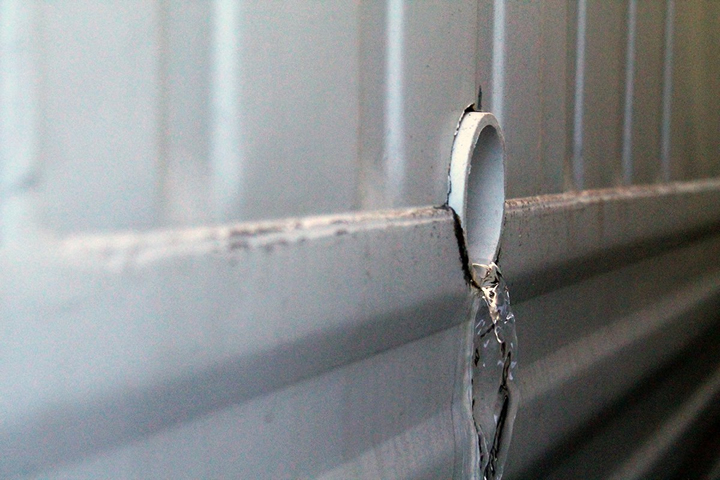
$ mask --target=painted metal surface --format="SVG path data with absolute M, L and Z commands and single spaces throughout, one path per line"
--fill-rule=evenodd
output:
M 476 94 L 474 71 L 476 2 L 442 2 L 368 1 L 328 5 L 323 2 L 190 1 L 146 0 L 96 2 L 2 0 L 4 38 L 0 55 L 7 86 L 1 99 L 9 119 L 2 137 L 13 136 L 18 124 L 25 128 L 4 148 L 14 148 L 2 160 L 4 170 L 27 160 L 42 166 L 33 184 L 22 187 L 26 193 L 40 196 L 33 223 L 62 234 L 273 218 L 372 209 L 443 204 L 446 193 L 446 174 L 456 121 Z M 26 156 L 15 155 L 21 140 Z
M 452 328 L 362 361 L 341 367 L 284 388 L 178 424 L 151 436 L 137 439 L 89 458 L 83 462 L 67 464 L 28 478 L 59 479 L 94 479 L 99 477 L 139 479 L 254 478 L 313 478 L 334 479 L 359 478 L 452 478 L 457 446 L 453 428 L 453 413 L 449 407 L 453 393 L 460 328 Z
M 720 183 L 717 179 L 703 181 L 612 189 L 511 200 L 507 202 L 505 229 L 499 260 L 507 273 L 510 287 L 522 299 L 573 282 L 580 276 L 591 276 L 595 269 L 608 269 L 665 250 L 671 250 L 683 242 L 692 240 L 714 230 L 720 222 L 718 214 Z
M 625 478 L 643 478 L 645 468 L 630 469 L 635 454 L 643 456 L 648 468 L 660 466 L 682 436 L 697 436 L 703 429 L 694 420 L 713 410 L 715 393 L 703 396 L 706 400 L 696 417 L 686 418 L 686 426 L 676 436 L 655 436 L 675 427 L 665 426 L 663 415 L 653 415 L 663 401 L 653 403 L 632 422 L 647 422 L 643 435 L 623 435 L 622 413 L 633 404 L 634 398 L 653 393 L 652 380 L 673 359 L 705 355 L 701 370 L 675 380 L 675 387 L 714 369 L 719 359 L 705 354 L 700 346 L 716 337 L 720 279 L 718 226 L 720 222 L 720 182 L 710 180 L 657 187 L 637 187 L 508 201 L 504 239 L 500 259 L 512 284 L 516 315 L 529 321 L 518 323 L 518 340 L 523 347 L 519 375 L 524 400 L 518 416 L 508 472 L 510 478 L 566 477 L 572 474 L 601 479 L 616 468 L 637 473 Z M 642 453 L 640 445 L 649 442 L 657 447 L 653 455 Z M 663 478 L 678 473 L 672 465 L 652 478 Z M 684 400 L 663 407 L 671 418 Z M 588 452 L 597 453 L 603 444 L 605 454 L 593 457 Z M 613 420 L 613 429 L 603 426 Z
M 3 478 L 40 473 L 128 445 L 149 442 L 120 464 L 131 478 L 152 478 L 157 467 L 143 461 L 144 455 L 157 447 L 159 456 L 173 453 L 162 465 L 174 464 L 162 478 L 192 477 L 206 467 L 234 476 L 252 476 L 269 468 L 281 477 L 314 476 L 348 462 L 370 479 L 375 471 L 392 476 L 393 469 L 453 471 L 456 452 L 463 453 L 466 441 L 455 439 L 452 408 L 463 336 L 459 324 L 466 322 L 470 304 L 459 253 L 453 216 L 448 208 L 433 208 L 159 233 L 79 237 L 2 253 L 3 335 L 1 442 L 6 452 L 0 464 Z M 355 459 L 364 452 L 387 442 L 413 443 L 415 428 L 431 438 L 420 453 L 407 455 L 407 464 L 389 453 L 387 468 L 381 458 Z M 238 417 L 226 440 L 244 438 L 231 458 L 217 464 L 223 449 L 212 451 L 211 445 L 224 441 L 217 424 Z M 198 427 L 210 444 L 204 455 L 180 455 L 197 444 L 189 437 Z M 293 443 L 312 445 L 313 455 L 306 449 L 292 450 Z M 244 417 L 263 410 L 256 425 Z M 115 471 L 114 461 L 92 474 Z M 278 436 L 287 439 L 266 451 Z M 364 463 L 381 463 L 365 471 Z M 407 377 L 407 367 L 417 372 Z
M 485 106 L 503 123 L 507 152 L 507 213 L 499 259 L 516 305 L 521 351 L 519 377 L 525 394 L 507 472 L 508 478 L 666 477 L 679 471 L 697 477 L 719 467 L 703 455 L 718 422 L 716 332 L 718 304 L 718 160 L 720 3 L 708 0 L 606 2 L 591 0 L 421 2 L 382 0 L 343 3 L 167 0 L 93 1 L 0 0 L 0 254 L 2 443 L 14 449 L 0 461 L 2 474 L 31 478 L 215 478 L 234 474 L 247 477 L 406 478 L 462 477 L 463 432 L 456 429 L 455 380 L 467 298 L 451 213 L 443 209 L 452 141 L 458 118 L 482 84 Z M 357 213 L 249 225 L 236 222 L 349 212 Z
M 128 478 L 186 478 L 218 472 L 252 475 L 274 466 L 277 476 L 355 476 L 396 475 L 411 478 L 452 473 L 461 446 L 454 442 L 452 412 L 459 344 L 468 305 L 452 213 L 446 209 L 423 209 L 156 233 L 75 237 L 39 248 L 3 252 L 3 303 L 5 335 L 3 444 L 15 453 L 2 461 L 4 475 L 36 474 L 88 478 L 107 471 Z M 519 282 L 510 290 L 517 293 L 518 331 L 523 349 L 520 376 L 524 402 L 519 414 L 509 477 L 530 466 L 575 428 L 701 335 L 715 321 L 720 273 L 707 267 L 707 258 L 717 258 L 720 185 L 715 181 L 648 189 L 621 190 L 542 201 L 509 203 L 503 256 L 514 251 L 528 235 L 543 246 L 542 234 L 561 239 L 569 215 L 604 215 L 605 232 L 578 244 L 573 253 L 559 243 L 556 256 L 544 249 L 505 264 Z M 572 279 L 551 274 L 557 261 L 586 265 L 600 250 L 619 254 Z M 668 223 L 655 229 L 617 220 L 612 213 L 635 207 L 647 212 L 647 223 L 661 210 Z M 623 267 L 623 252 L 661 242 L 646 258 Z M 698 239 L 680 248 L 661 245 L 689 235 Z M 529 281 L 545 265 L 542 288 Z M 648 271 L 674 269 L 662 282 Z M 612 287 L 624 290 L 622 305 L 613 299 Z M 293 446 L 310 444 L 314 453 Z M 554 328 L 541 320 L 552 315 Z M 688 214 L 703 211 L 704 219 Z
M 713 177 L 718 174 L 716 166 L 718 112 L 716 63 L 718 3 L 702 0 L 647 2 L 465 0 L 458 2 L 371 1 L 330 6 L 312 2 L 145 0 L 98 2 L 2 0 L 2 46 L 3 164 L 7 182 L 21 174 L 31 180 L 2 187 L 6 221 L 34 225 L 62 233 L 143 229 L 443 203 L 444 179 L 457 120 L 482 84 L 486 110 L 493 111 L 507 131 L 508 198 L 631 184 Z

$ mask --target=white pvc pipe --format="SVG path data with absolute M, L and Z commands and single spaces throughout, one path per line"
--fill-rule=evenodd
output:
M 462 229 L 470 265 L 494 262 L 497 256 L 503 221 L 505 193 L 504 148 L 504 138 L 497 120 L 492 114 L 484 112 L 467 112 L 461 119 L 452 149 L 449 177 L 448 204 L 458 215 Z M 470 273 L 474 276 L 473 268 L 469 268 Z

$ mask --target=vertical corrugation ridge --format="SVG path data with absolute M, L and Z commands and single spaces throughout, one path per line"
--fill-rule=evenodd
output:
M 624 108 L 623 131 L 622 156 L 622 181 L 624 185 L 629 185 L 633 183 L 633 170 L 632 141 L 633 119 L 634 84 L 636 47 L 637 13 L 637 0 L 628 0 L 628 7 L 627 30 L 628 30 L 626 55 L 625 74 L 625 89 Z
M 386 79 L 385 98 L 386 126 L 385 163 L 386 187 L 384 193 L 391 206 L 398 206 L 404 196 L 404 188 L 406 171 L 405 126 L 404 110 L 405 92 L 404 63 L 405 47 L 405 11 L 404 0 L 388 0 L 387 7 Z
M 210 197 L 212 201 L 213 218 L 217 221 L 225 221 L 233 218 L 233 213 L 239 206 L 242 193 L 242 144 L 240 118 L 242 107 L 240 103 L 241 63 L 240 41 L 240 0 L 215 0 L 213 13 L 214 27 L 212 47 L 211 107 L 212 115 L 211 151 L 210 159 L 212 172 Z
M 154 209 L 156 218 L 154 220 L 155 225 L 161 225 L 167 220 L 168 198 L 167 186 L 169 170 L 169 139 L 170 127 L 169 110 L 170 106 L 169 93 L 169 58 L 170 54 L 169 41 L 169 20 L 170 10 L 168 0 L 158 0 L 157 7 L 157 36 L 159 45 L 157 63 L 157 116 L 158 120 L 156 132 L 157 152 L 156 161 L 157 176 L 156 198 Z
M 506 32 L 506 21 L 505 17 L 506 9 L 506 4 L 505 0 L 495 0 L 494 5 L 493 30 L 492 80 L 492 88 L 491 107 L 494 115 L 502 122 L 504 110 L 504 91 Z
M 661 180 L 666 182 L 671 180 L 671 127 L 672 105 L 673 81 L 673 65 L 674 31 L 675 3 L 674 0 L 666 0 L 664 36 L 664 48 L 663 69 L 661 141 L 660 153 L 661 161 Z
M 574 188 L 577 190 L 582 190 L 584 186 L 583 138 L 583 128 L 585 81 L 585 60 L 587 20 L 587 0 L 578 0 L 577 26 L 575 82 L 574 98 L 573 139 L 573 168 L 572 168 Z

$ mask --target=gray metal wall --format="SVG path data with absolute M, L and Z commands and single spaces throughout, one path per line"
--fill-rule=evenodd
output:
M 446 166 L 455 125 L 463 108 L 474 101 L 476 85 L 484 87 L 484 107 L 494 111 L 507 131 L 508 198 L 576 190 L 717 176 L 718 141 L 718 4 L 713 1 L 510 1 L 404 2 L 400 0 L 330 3 L 326 2 L 160 1 L 91 2 L 2 0 L 2 78 L 4 198 L 31 190 L 38 203 L 32 209 L 37 225 L 59 232 L 107 230 L 270 218 L 354 210 L 443 203 Z
M 481 2 L 477 77 L 486 88 L 489 105 L 508 131 L 508 198 L 567 191 L 718 176 L 718 126 L 718 5 L 712 1 L 669 1 L 651 0 L 606 1 L 585 0 L 534 2 L 507 1 Z
M 372 0 L 355 2 L 201 0 L 0 0 L 0 236 L 6 258 L 39 239 L 77 237 L 94 245 L 93 234 L 115 246 L 115 233 L 344 212 L 439 205 L 446 201 L 447 169 L 456 122 L 482 84 L 484 108 L 494 112 L 504 128 L 507 152 L 507 218 L 500 259 L 517 303 L 521 385 L 526 397 L 518 418 L 508 474 L 510 478 L 658 477 L 709 472 L 718 454 L 717 310 L 720 291 L 720 202 L 717 195 L 720 167 L 720 3 L 713 0 L 441 1 Z M 116 455 L 85 459 L 89 473 L 98 465 L 150 464 L 147 448 L 134 444 Z M 24 310 L 7 299 L 4 324 L 23 321 Z M 412 445 L 412 428 L 433 423 L 422 415 L 402 428 Z M 33 279 L 26 289 L 42 299 L 44 281 Z M 133 282 L 120 272 L 117 289 L 134 292 Z M 314 388 L 304 384 L 296 393 L 306 399 Z M 272 265 L 292 264 L 293 257 L 282 257 Z M 281 402 L 284 396 L 275 389 L 271 400 Z M 427 475 L 421 466 L 407 477 Z M 214 417 L 212 431 L 225 422 Z M 423 335 L 440 335 L 429 326 Z

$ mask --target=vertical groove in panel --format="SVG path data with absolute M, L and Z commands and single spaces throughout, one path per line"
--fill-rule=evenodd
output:
M 566 74 L 563 84 L 558 83 L 555 87 L 563 89 L 564 108 L 563 112 L 565 121 L 564 147 L 563 168 L 562 172 L 563 176 L 562 191 L 566 192 L 575 190 L 574 171 L 574 156 L 575 152 L 574 145 L 574 134 L 576 80 L 576 71 L 578 12 L 578 1 L 572 0 L 564 0 L 563 4 L 566 13 L 564 21 L 565 25 L 563 33 L 566 39 L 565 46 L 564 67 Z
M 351 2 L 309 2 L 301 0 L 289 0 L 282 2 L 242 1 L 216 3 L 217 32 L 213 108 L 216 112 L 214 132 L 213 176 L 215 216 L 244 221 L 329 213 L 350 210 L 356 201 L 358 134 L 358 4 Z M 224 98 L 231 104 L 227 109 L 222 106 Z
M 634 59 L 632 77 L 632 105 L 629 111 L 631 117 L 630 128 L 622 133 L 630 136 L 630 141 L 623 143 L 623 161 L 628 160 L 628 145 L 632 174 L 629 178 L 631 184 L 645 184 L 657 182 L 660 177 L 661 167 L 660 154 L 662 115 L 662 92 L 663 56 L 664 4 L 652 2 L 633 0 L 630 6 L 635 20 L 634 30 L 629 30 L 628 37 L 634 36 Z M 626 78 L 630 77 L 626 70 Z
M 412 34 L 408 24 L 414 6 L 403 0 L 368 0 L 361 3 L 362 13 L 360 19 L 360 96 L 360 156 L 361 168 L 360 207 L 365 209 L 388 208 L 408 204 L 408 181 L 413 174 L 409 166 L 413 137 L 420 137 L 412 132 L 411 102 L 416 101 L 422 107 L 424 98 L 410 99 L 410 93 L 419 79 L 411 74 L 417 60 L 408 39 Z
M 155 159 L 157 172 L 156 181 L 155 202 L 157 206 L 155 212 L 157 216 L 153 223 L 158 226 L 165 220 L 167 204 L 165 200 L 167 187 L 170 133 L 169 116 L 169 28 L 169 21 L 170 9 L 169 0 L 157 0 L 156 8 L 158 47 L 158 52 L 156 65 L 157 93 L 157 115 L 156 136 L 157 153 Z
M 687 180 L 711 177 L 720 175 L 720 164 L 718 160 L 720 149 L 720 136 L 717 131 L 720 120 L 720 67 L 717 56 L 720 49 L 720 2 L 715 1 L 689 0 L 675 3 L 675 17 L 673 55 L 673 88 L 671 118 L 671 176 L 673 180 Z
M 506 40 L 505 36 L 506 26 L 505 22 L 506 4 L 506 0 L 495 0 L 493 14 L 493 44 L 492 67 L 492 96 L 491 107 L 492 111 L 502 125 L 503 121 L 504 111 L 505 83 L 505 56 Z
M 509 198 L 524 197 L 562 191 L 566 138 L 565 93 L 567 44 L 565 35 L 556 33 L 558 29 L 564 33 L 566 25 L 566 3 L 561 0 L 550 0 L 542 2 L 503 2 L 497 4 L 496 33 L 500 39 L 496 44 L 496 78 L 500 88 L 494 92 L 501 95 L 495 102 L 502 117 L 502 125 L 506 132 L 506 164 L 507 194 Z
M 661 180 L 667 182 L 671 180 L 671 167 L 670 163 L 671 149 L 671 130 L 672 108 L 673 76 L 672 78 L 673 66 L 674 32 L 675 4 L 674 0 L 666 0 L 665 9 L 664 40 L 663 72 L 662 77 L 662 116 L 660 157 L 661 163 Z
M 482 88 L 483 98 L 483 103 L 482 107 L 484 111 L 491 111 L 492 87 L 492 67 L 493 45 L 493 0 L 477 0 L 476 25 L 477 36 L 475 62 L 476 62 L 476 90 Z
M 38 140 L 37 131 L 37 61 L 35 48 L 35 23 L 37 18 L 34 2 L 23 0 L 0 0 L 0 245 L 22 240 L 24 230 L 32 229 L 36 220 L 30 199 L 39 175 L 37 144 Z
M 404 0 L 388 0 L 386 19 L 386 49 L 385 111 L 386 125 L 385 130 L 387 134 L 384 158 L 386 159 L 385 165 L 386 195 L 388 206 L 396 206 L 402 203 L 405 192 L 404 181 L 407 174 L 405 140 L 406 136 L 404 103 L 408 101 L 405 94 L 405 80 L 404 76 L 405 64 L 405 15 Z
M 573 134 L 572 176 L 574 189 L 581 190 L 584 188 L 584 174 L 583 141 L 584 127 L 583 123 L 585 98 L 585 58 L 587 27 L 587 0 L 579 0 L 577 10 L 576 53 L 574 99 Z
M 542 35 L 540 30 L 542 7 L 539 3 L 507 2 L 503 0 L 495 2 L 494 28 L 494 69 L 493 112 L 498 116 L 504 130 L 509 133 L 505 136 L 507 193 L 508 198 L 536 195 L 541 191 L 544 172 L 541 151 L 541 134 L 542 112 L 541 89 Z
M 476 22 L 477 0 L 461 0 L 453 2 L 407 2 L 407 33 L 406 46 L 408 63 L 406 72 L 407 86 L 406 94 L 407 114 L 406 126 L 407 130 L 406 150 L 407 156 L 406 205 L 443 204 L 447 197 L 447 174 L 453 138 L 458 121 L 465 107 L 476 100 L 474 57 L 477 39 Z
M 447 195 L 447 171 L 455 128 L 464 108 L 475 101 L 476 92 L 477 2 L 472 0 L 452 2 L 415 2 L 404 0 L 367 0 L 361 3 L 360 42 L 364 51 L 359 53 L 362 69 L 358 75 L 361 79 L 360 126 L 360 189 L 361 208 L 382 208 L 445 203 Z M 368 50 L 381 57 L 383 61 L 373 59 Z
M 585 11 L 585 31 L 584 52 L 579 52 L 584 58 L 583 83 L 582 146 L 581 150 L 582 166 L 582 188 L 590 189 L 610 187 L 619 183 L 622 177 L 622 132 L 624 72 L 624 55 L 626 43 L 627 12 L 626 5 L 622 2 L 599 0 L 587 0 L 580 8 Z
M 633 181 L 633 167 L 632 144 L 633 122 L 634 77 L 636 64 L 635 60 L 636 52 L 637 8 L 637 0 L 628 0 L 627 31 L 628 29 L 627 40 L 625 74 L 625 89 L 623 121 L 622 162 L 622 181 L 624 185 L 630 185 Z
M 213 4 L 209 2 L 198 2 L 194 0 L 174 0 L 168 2 L 166 10 L 165 69 L 165 95 L 166 114 L 164 138 L 166 154 L 163 183 L 162 202 L 162 225 L 189 225 L 209 222 L 213 217 L 209 196 L 212 158 L 210 153 L 212 116 L 210 107 L 211 83 L 213 76 L 211 49 L 213 36 L 212 21 Z
M 359 6 L 358 31 L 358 99 L 358 140 L 357 144 L 358 182 L 354 208 L 364 210 L 381 208 L 386 205 L 385 198 L 384 159 L 385 112 L 384 96 L 386 72 L 386 64 L 385 55 L 387 50 L 385 28 L 388 9 L 381 0 L 367 0 L 361 2 Z
M 540 105 L 538 115 L 539 127 L 539 160 L 541 171 L 536 189 L 530 194 L 534 195 L 563 192 L 564 183 L 564 169 L 569 150 L 567 148 L 568 135 L 570 128 L 567 112 L 566 83 L 570 75 L 566 64 L 570 49 L 568 43 L 570 37 L 567 35 L 568 9 L 566 0 L 545 0 L 539 4 L 540 9 L 539 84 L 539 99 Z
M 476 18 L 477 5 L 476 0 L 464 0 L 453 2 L 422 2 L 404 1 L 405 54 L 403 59 L 405 148 L 406 176 L 404 180 L 404 195 L 399 206 L 443 204 L 447 197 L 447 172 L 455 128 L 464 108 L 476 100 L 475 80 Z
M 217 221 L 229 220 L 241 203 L 243 175 L 242 161 L 243 157 L 242 127 L 241 122 L 242 108 L 240 94 L 240 85 L 241 81 L 240 68 L 241 56 L 239 51 L 240 37 L 240 15 L 239 0 L 215 0 L 213 15 L 214 26 L 211 97 L 212 120 L 211 149 L 211 196 L 212 216 Z

